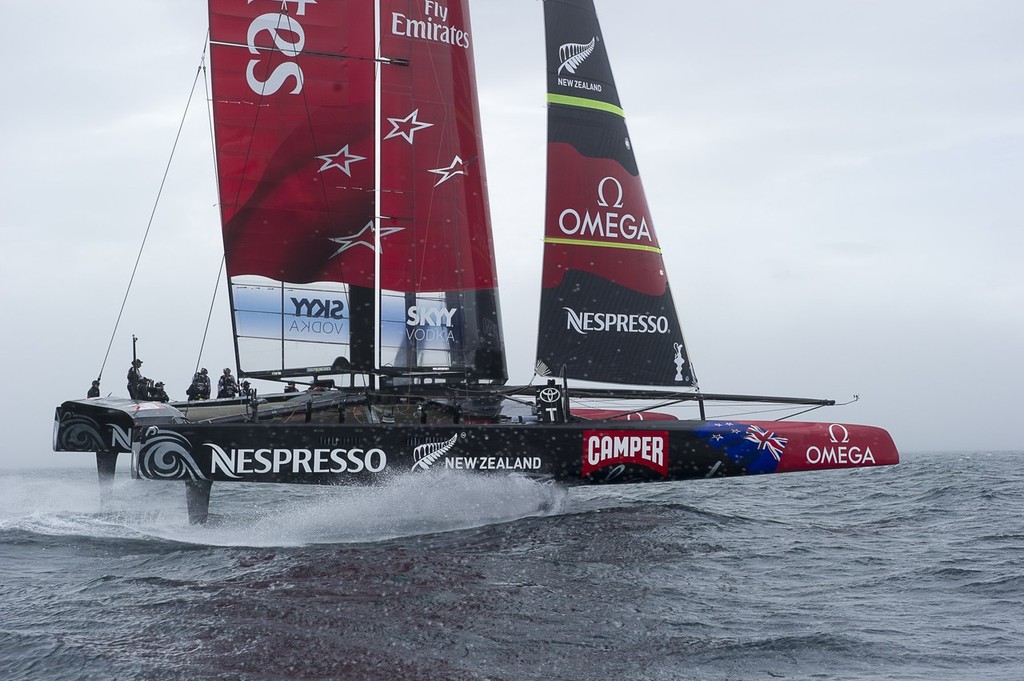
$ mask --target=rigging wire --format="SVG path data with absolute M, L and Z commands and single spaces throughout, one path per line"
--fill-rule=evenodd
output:
M 200 370 L 201 360 L 203 352 L 208 335 L 214 310 L 221 277 L 225 267 L 226 256 L 222 256 L 221 262 L 215 282 L 203 335 L 196 361 L 193 374 L 193 381 Z M 187 417 L 188 411 L 187 406 L 183 411 Z M 191 396 L 189 400 L 191 404 Z
M 101 380 L 107 362 L 130 294 L 153 223 L 156 213 L 169 173 L 170 167 L 174 157 L 196 89 L 200 76 L 204 71 L 202 64 L 196 74 L 175 138 L 158 190 L 147 225 L 115 323 L 97 379 Z
M 215 281 L 202 338 L 194 367 L 193 376 L 198 374 L 202 362 L 202 358 L 211 325 L 221 279 L 226 268 L 226 252 L 222 256 Z M 211 154 L 214 165 L 214 177 L 218 176 L 216 169 L 217 160 L 212 108 L 209 104 L 212 100 L 208 81 L 206 77 L 206 53 L 204 49 L 200 65 L 200 70 L 203 75 L 203 81 L 207 105 L 208 127 L 210 136 Z M 206 40 L 208 46 L 210 36 L 208 30 Z M 184 412 L 187 417 L 187 407 Z M 217 192 L 219 200 L 219 186 Z

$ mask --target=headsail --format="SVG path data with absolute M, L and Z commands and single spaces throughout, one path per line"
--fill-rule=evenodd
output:
M 215 127 L 225 249 L 240 370 L 250 376 L 383 371 L 401 376 L 431 372 L 447 378 L 505 381 L 505 370 L 466 0 L 426 3 L 401 0 L 282 3 L 278 0 L 210 0 L 211 45 Z
M 538 346 L 538 365 L 576 379 L 624 384 L 686 387 L 696 385 L 670 290 L 661 250 L 654 230 L 600 27 L 592 0 L 545 0 L 548 88 L 548 178 L 542 294 Z

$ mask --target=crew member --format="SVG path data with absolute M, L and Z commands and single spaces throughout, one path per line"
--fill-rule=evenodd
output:
M 165 390 L 163 382 L 159 381 L 154 384 L 154 385 L 149 391 L 149 399 L 154 401 L 165 402 L 169 402 L 169 397 Z
M 100 380 L 93 380 L 90 389 L 88 390 L 87 397 L 92 398 L 100 397 Z
M 129 395 L 131 399 L 145 399 L 147 395 L 147 391 L 146 380 L 141 372 L 141 366 L 143 362 L 141 359 L 134 359 L 128 372 L 127 377 L 127 387 Z
M 219 379 L 218 384 L 218 389 L 217 398 L 233 398 L 237 396 L 238 391 L 238 387 L 233 376 L 230 368 L 225 368 L 222 375 Z
M 187 392 L 189 400 L 205 400 L 210 398 L 210 381 L 207 369 L 203 367 L 199 372 L 195 373 Z

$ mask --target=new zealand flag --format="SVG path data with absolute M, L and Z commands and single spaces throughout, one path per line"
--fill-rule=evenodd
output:
M 787 438 L 778 436 L 765 424 L 759 425 L 747 423 L 726 421 L 712 421 L 694 432 L 713 447 L 721 451 L 738 467 L 744 470 L 748 474 L 764 474 L 776 472 L 787 443 Z

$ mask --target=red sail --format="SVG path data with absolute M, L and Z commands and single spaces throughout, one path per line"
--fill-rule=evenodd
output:
M 269 0 L 210 0 L 211 52 L 214 118 L 224 245 L 240 374 L 258 376 L 319 373 L 340 367 L 364 370 L 373 368 L 374 207 L 375 149 L 375 17 L 372 3 L 344 0 L 320 3 Z
M 469 21 L 467 0 L 429 2 L 402 0 L 381 1 L 381 53 L 386 65 L 382 69 L 381 209 L 383 238 L 381 287 L 387 290 L 409 292 L 496 289 L 495 269 L 473 60 L 473 42 Z
M 484 380 L 504 383 L 506 375 L 482 143 L 473 58 L 473 41 L 467 0 L 438 1 L 382 0 L 380 4 L 381 72 L 380 210 L 381 216 L 381 364 L 403 374 L 430 372 L 453 375 L 452 380 Z
M 467 1 L 341 0 L 314 3 L 273 0 L 210 0 L 215 127 L 224 239 L 240 368 L 247 375 L 386 371 L 398 375 L 441 374 L 448 380 L 505 381 L 504 361 Z
M 215 130 L 228 276 L 261 275 L 273 280 L 297 283 L 332 280 L 373 287 L 372 233 L 374 170 L 374 18 L 370 2 L 299 3 L 284 14 L 278 1 L 210 0 L 210 11 Z

